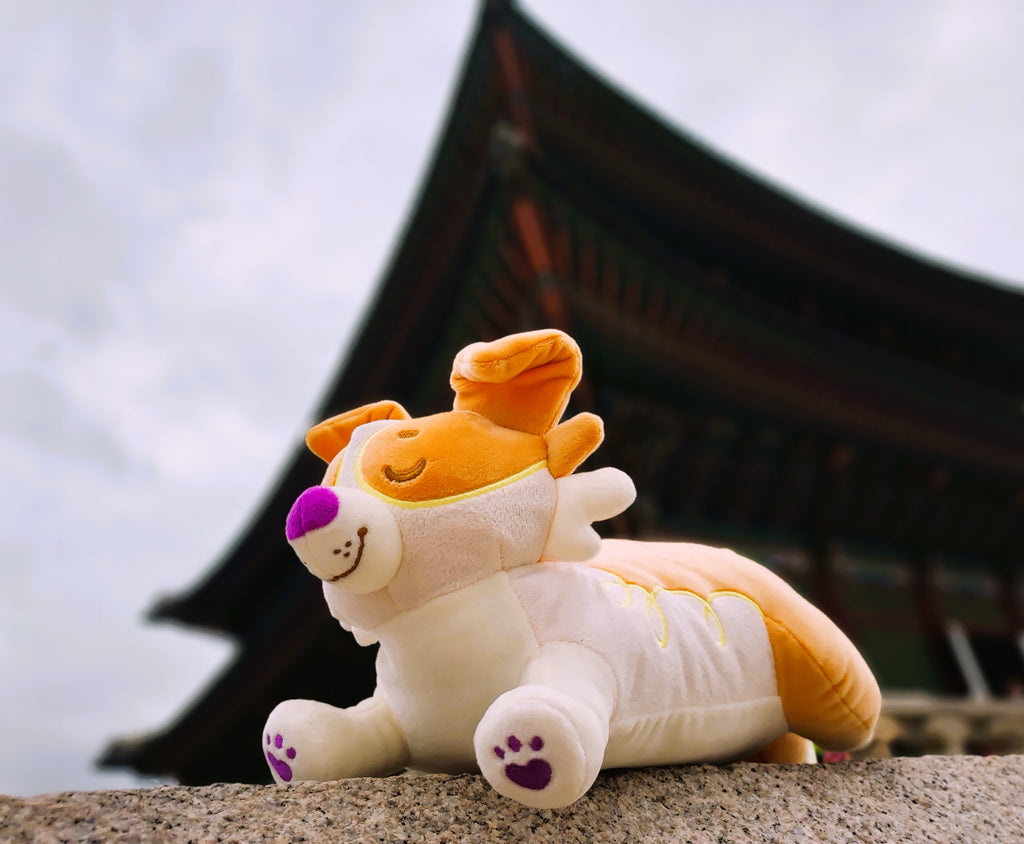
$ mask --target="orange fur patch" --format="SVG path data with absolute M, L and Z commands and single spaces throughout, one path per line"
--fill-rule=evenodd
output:
M 393 499 L 411 502 L 424 502 L 470 493 L 512 477 L 547 458 L 547 446 L 543 437 L 503 428 L 475 413 L 464 411 L 451 411 L 390 426 L 372 436 L 363 448 L 359 464 L 362 479 L 371 489 Z

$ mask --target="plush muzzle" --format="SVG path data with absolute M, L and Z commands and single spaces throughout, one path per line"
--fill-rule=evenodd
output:
M 293 504 L 286 521 L 286 537 L 304 565 L 320 579 L 359 593 L 371 592 L 383 588 L 394 578 L 402 560 L 402 542 L 397 524 L 386 504 L 359 490 L 335 487 L 316 486 L 305 490 Z

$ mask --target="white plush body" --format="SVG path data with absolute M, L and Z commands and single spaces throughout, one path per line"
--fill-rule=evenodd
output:
M 605 709 L 611 701 L 610 730 L 601 768 L 730 758 L 753 746 L 765 744 L 787 730 L 777 692 L 771 650 L 759 609 L 735 594 L 715 596 L 708 604 L 693 595 L 665 592 L 655 595 L 599 570 L 570 563 L 545 562 L 500 573 L 386 622 L 377 632 L 383 645 L 377 662 L 378 694 L 387 701 L 408 741 L 411 766 L 426 770 L 457 772 L 476 768 L 473 735 L 487 708 L 502 694 L 529 678 L 530 660 L 547 646 L 550 653 L 561 647 L 565 662 L 592 663 L 587 679 L 604 680 L 596 688 L 568 677 L 561 678 L 568 690 L 575 685 L 579 704 Z

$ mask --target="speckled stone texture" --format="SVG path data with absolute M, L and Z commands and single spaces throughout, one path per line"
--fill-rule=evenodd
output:
M 285 787 L 230 785 L 65 793 L 27 798 L 0 797 L 0 841 L 139 841 L 248 842 L 273 841 L 458 842 L 472 841 L 591 842 L 689 842 L 774 841 L 797 842 L 1024 842 L 1024 756 L 1004 757 L 925 757 L 810 766 L 735 765 L 724 767 L 700 766 L 611 772 L 601 776 L 589 794 L 573 806 L 562 810 L 531 810 L 500 797 L 478 776 L 404 776 Z

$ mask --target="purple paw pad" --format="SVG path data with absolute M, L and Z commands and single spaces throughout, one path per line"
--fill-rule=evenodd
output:
M 281 779 L 286 782 L 290 782 L 293 776 L 293 772 L 290 766 L 285 760 L 277 758 L 269 749 L 266 753 L 267 760 L 269 764 Z M 282 734 L 277 734 L 273 740 L 273 746 L 277 749 L 281 749 L 285 743 Z M 294 759 L 296 755 L 296 751 L 294 747 L 288 747 L 285 751 L 285 755 L 290 759 Z M 269 732 L 266 736 L 266 744 L 271 746 L 271 738 Z
M 552 775 L 552 769 L 548 762 L 540 758 L 533 758 L 525 765 L 511 763 L 505 767 L 505 775 L 509 780 L 522 787 L 532 790 L 543 790 L 550 782 Z
M 512 782 L 521 787 L 533 790 L 543 790 L 550 783 L 553 773 L 551 766 L 545 759 L 534 757 L 525 764 L 511 762 L 505 765 L 504 772 L 506 777 Z M 516 736 L 512 735 L 506 739 L 506 747 L 513 753 L 517 753 L 523 749 L 523 743 Z M 545 746 L 541 736 L 534 736 L 529 743 L 529 747 L 534 753 L 539 751 Z M 506 756 L 506 750 L 499 746 L 494 746 L 494 753 L 500 759 L 504 760 Z

